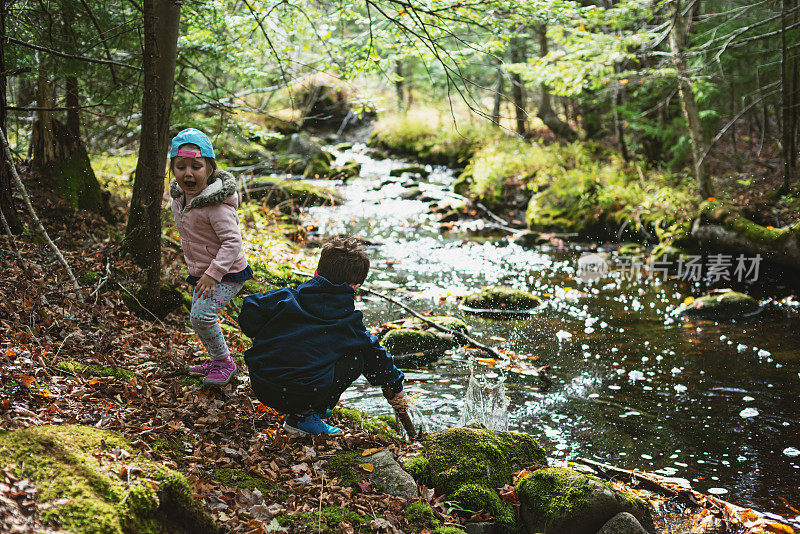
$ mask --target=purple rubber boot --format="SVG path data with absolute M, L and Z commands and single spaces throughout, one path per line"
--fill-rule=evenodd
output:
M 205 377 L 211 370 L 214 362 L 208 362 L 204 363 L 190 366 L 188 372 L 191 375 L 197 376 L 201 376 Z
M 228 384 L 234 376 L 237 368 L 233 360 L 229 358 L 228 360 L 214 361 L 211 364 L 211 369 L 204 379 L 203 384 L 208 385 L 223 386 Z

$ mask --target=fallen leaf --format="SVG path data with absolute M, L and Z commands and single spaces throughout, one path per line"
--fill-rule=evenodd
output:
M 362 453 L 362 457 L 371 455 L 381 451 L 385 448 L 381 447 L 379 448 L 371 448 L 365 449 Z
M 369 463 L 363 463 L 358 465 L 358 467 L 365 471 L 370 473 L 374 471 L 374 465 Z
M 35 378 L 32 376 L 28 375 L 24 375 L 20 377 L 20 381 L 24 387 L 29 388 L 30 388 L 33 383 L 35 382 Z

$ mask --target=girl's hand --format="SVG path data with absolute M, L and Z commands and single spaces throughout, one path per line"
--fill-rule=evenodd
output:
M 216 282 L 213 278 L 204 273 L 196 284 L 195 289 L 195 293 L 200 299 L 213 297 L 215 289 Z

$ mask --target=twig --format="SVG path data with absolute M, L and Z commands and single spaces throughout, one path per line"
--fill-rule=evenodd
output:
M 19 249 L 16 245 L 14 237 L 9 225 L 1 209 L 0 211 L 0 219 L 2 222 L 5 231 L 8 237 L 10 246 L 13 251 L 14 251 L 16 258 L 18 264 L 21 269 L 25 270 L 25 265 L 22 257 L 19 251 Z
M 10 168 L 12 175 L 19 190 L 22 195 L 29 212 L 32 217 L 37 228 L 59 261 L 64 267 L 76 293 L 78 299 L 81 303 L 85 302 L 80 292 L 80 288 L 69 265 L 58 248 L 50 238 L 46 230 L 42 224 L 35 211 L 25 187 L 18 174 L 13 159 L 8 140 L 0 128 L 0 140 L 3 145 L 5 158 Z
M 102 277 L 97 286 L 89 296 L 95 296 L 95 306 L 99 300 L 100 290 L 109 281 L 111 276 L 110 267 L 110 261 L 107 257 L 105 268 L 105 276 Z

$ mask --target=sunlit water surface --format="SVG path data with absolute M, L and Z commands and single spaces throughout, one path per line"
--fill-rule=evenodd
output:
M 313 208 L 306 215 L 307 222 L 318 225 L 320 234 L 352 233 L 369 240 L 372 266 L 369 282 L 417 309 L 457 315 L 466 320 L 475 339 L 518 355 L 510 370 L 479 366 L 485 380 L 492 382 L 505 372 L 509 407 L 509 428 L 533 434 L 553 459 L 589 458 L 629 469 L 640 469 L 690 480 L 696 490 L 717 494 L 730 501 L 794 517 L 800 505 L 800 321 L 796 306 L 777 302 L 793 292 L 773 281 L 761 280 L 745 290 L 769 304 L 760 315 L 744 321 L 719 323 L 679 318 L 673 312 L 687 296 L 701 296 L 706 288 L 676 281 L 647 278 L 626 281 L 618 271 L 593 283 L 575 279 L 577 260 L 588 246 L 544 246 L 531 251 L 518 247 L 502 236 L 473 238 L 483 223 L 477 220 L 443 234 L 423 201 L 400 200 L 401 180 L 387 184 L 389 169 L 405 164 L 394 160 L 375 161 L 363 155 L 363 146 L 339 155 L 339 160 L 358 159 L 363 163 L 362 176 L 339 187 L 347 200 L 342 206 Z M 426 368 L 406 370 L 407 390 L 425 420 L 417 422 L 431 431 L 458 425 L 469 375 L 468 359 L 487 355 L 459 349 Z M 545 305 L 533 316 L 500 320 L 466 315 L 457 308 L 456 296 L 495 283 L 526 289 L 544 297 Z M 371 413 L 386 413 L 388 408 L 380 392 L 361 379 L 344 394 L 343 401 Z M 368 328 L 409 315 L 398 307 L 374 297 L 363 297 L 360 303 Z M 438 167 L 420 187 L 430 198 L 443 198 L 454 177 L 450 171 Z M 538 379 L 524 371 L 545 364 L 552 366 L 554 380 L 551 389 L 541 392 Z

